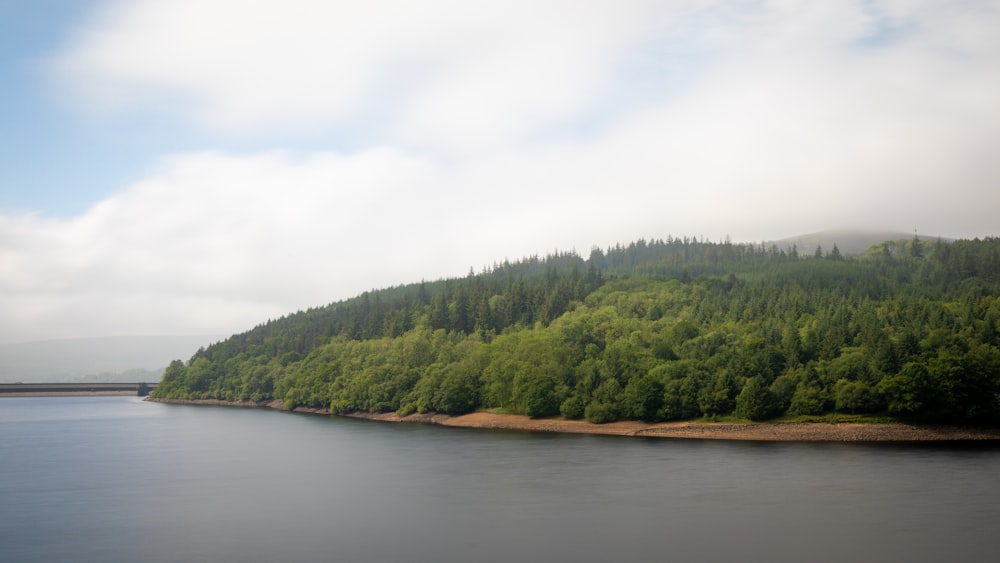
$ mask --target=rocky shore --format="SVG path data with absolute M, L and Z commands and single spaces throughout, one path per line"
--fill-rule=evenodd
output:
M 638 421 L 624 421 L 602 424 L 594 424 L 586 421 L 557 418 L 533 419 L 520 415 L 479 412 L 457 416 L 429 413 L 404 416 L 394 413 L 378 413 L 356 412 L 345 416 L 376 421 L 434 424 L 453 427 L 496 429 L 661 438 L 710 439 L 725 440 L 831 442 L 921 442 L 944 441 L 1000 441 L 1000 428 L 963 427 L 943 425 L 915 425 L 896 423 L 876 424 L 854 423 L 719 423 L 696 421 L 649 423 Z M 155 402 L 257 408 L 285 409 L 280 399 L 259 403 L 206 400 L 150 399 Z M 330 415 L 329 409 L 296 407 L 293 412 Z

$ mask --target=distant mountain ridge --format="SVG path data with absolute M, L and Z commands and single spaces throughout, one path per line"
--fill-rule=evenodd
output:
M 126 378 L 143 377 L 152 380 L 158 379 L 162 371 L 174 357 L 190 355 L 191 351 L 225 338 L 211 335 L 160 335 L 156 336 L 126 336 L 67 339 L 0 344 L 0 382 L 65 382 L 82 380 L 114 382 Z
M 842 254 L 849 255 L 862 255 L 870 246 L 887 241 L 909 240 L 914 237 L 914 233 L 908 233 L 891 231 L 845 230 L 830 230 L 795 236 L 773 241 L 779 248 L 783 249 L 795 246 L 799 254 L 812 254 L 819 245 L 825 253 L 831 251 L 835 244 Z M 935 236 L 918 235 L 921 240 L 940 240 L 951 243 L 954 239 Z

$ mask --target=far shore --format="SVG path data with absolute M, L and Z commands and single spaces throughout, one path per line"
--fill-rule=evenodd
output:
M 454 427 L 660 438 L 796 442 L 911 442 L 1000 441 L 1000 428 L 963 427 L 946 425 L 917 425 L 898 423 L 794 423 L 774 422 L 746 423 L 691 421 L 652 423 L 637 421 L 621 421 L 603 424 L 559 418 L 532 419 L 523 415 L 477 412 L 458 416 L 432 413 L 401 416 L 395 413 L 354 412 L 342 416 L 384 422 L 433 424 Z M 260 402 L 230 402 L 210 399 L 202 400 L 164 399 L 146 398 L 154 402 L 288 410 L 280 400 Z M 331 415 L 328 409 L 298 407 L 291 412 Z

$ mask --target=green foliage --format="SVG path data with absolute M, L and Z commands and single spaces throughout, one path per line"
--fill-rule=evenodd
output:
M 775 409 L 775 401 L 771 392 L 764 383 L 762 377 L 756 376 L 747 380 L 736 399 L 735 416 L 755 421 L 765 420 L 771 416 Z
M 584 414 L 586 420 L 593 423 L 598 424 L 612 422 L 618 419 L 617 412 L 614 405 L 606 403 L 592 402 L 586 406 Z
M 805 386 L 799 386 L 792 395 L 789 408 L 787 412 L 793 415 L 817 415 L 821 414 L 827 410 L 829 406 L 829 393 L 825 390 L 819 387 L 807 385 Z
M 532 418 L 539 418 L 558 414 L 560 409 L 560 399 L 557 393 L 557 380 L 555 376 L 549 373 L 539 373 L 529 379 L 527 383 L 522 384 L 521 396 L 524 406 L 523 413 Z
M 461 414 L 472 412 L 478 403 L 476 386 L 473 375 L 463 371 L 458 364 L 451 364 L 445 368 L 446 372 L 440 382 L 435 394 L 434 405 L 434 410 L 450 414 Z
M 596 423 L 602 423 L 611 422 L 619 419 L 621 407 L 620 407 L 622 391 L 621 387 L 617 380 L 613 378 L 603 380 L 594 391 L 591 402 L 586 407 L 584 411 L 584 416 L 586 420 Z
M 195 353 L 188 362 L 171 362 L 154 397 L 263 401 L 278 398 L 288 406 L 328 407 L 335 412 L 442 412 L 458 414 L 480 409 L 607 422 L 624 418 L 650 421 L 737 416 L 757 421 L 776 416 L 854 416 L 848 413 L 878 413 L 935 421 L 997 423 L 1000 411 L 1000 241 L 886 241 L 859 257 L 832 252 L 800 255 L 793 249 L 669 238 L 592 251 L 586 260 L 572 253 L 502 263 L 467 277 L 388 288 L 273 320 Z
M 585 411 L 585 405 L 583 401 L 579 396 L 574 394 L 564 400 L 560 407 L 560 415 L 565 418 L 570 419 L 578 419 L 583 418 Z
M 919 413 L 924 404 L 927 400 L 925 388 L 928 378 L 928 372 L 925 365 L 918 363 L 907 363 L 899 374 L 885 377 L 878 383 L 877 390 L 885 399 L 889 415 L 910 416 Z
M 771 384 L 769 388 L 775 412 L 785 412 L 790 408 L 792 397 L 796 390 L 796 380 L 794 372 L 790 372 L 782 375 L 776 378 Z
M 727 373 L 712 377 L 712 381 L 698 392 L 698 404 L 703 414 L 708 417 L 731 413 L 735 405 L 736 387 L 734 378 Z
M 641 376 L 629 380 L 623 391 L 621 401 L 621 410 L 623 418 L 650 421 L 656 421 L 660 416 L 664 398 L 663 386 L 655 379 L 649 376 Z
M 183 362 L 179 360 L 173 360 L 165 370 L 159 385 L 149 395 L 155 398 L 182 398 L 187 397 L 190 392 L 186 386 L 186 368 Z
M 839 379 L 836 383 L 834 388 L 835 400 L 835 407 L 838 411 L 842 411 L 854 414 L 878 411 L 882 405 L 876 390 L 863 381 L 850 381 L 846 379 Z

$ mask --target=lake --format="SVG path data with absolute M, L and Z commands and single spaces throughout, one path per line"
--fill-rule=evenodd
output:
M 312 560 L 353 562 L 438 561 L 840 561 L 996 561 L 1000 547 L 1000 447 L 977 445 L 885 445 L 690 441 L 476 430 L 378 422 L 261 410 L 148 403 L 134 397 L 56 397 L 48 398 L 0 398 L 0 562 L 224 562 Z

